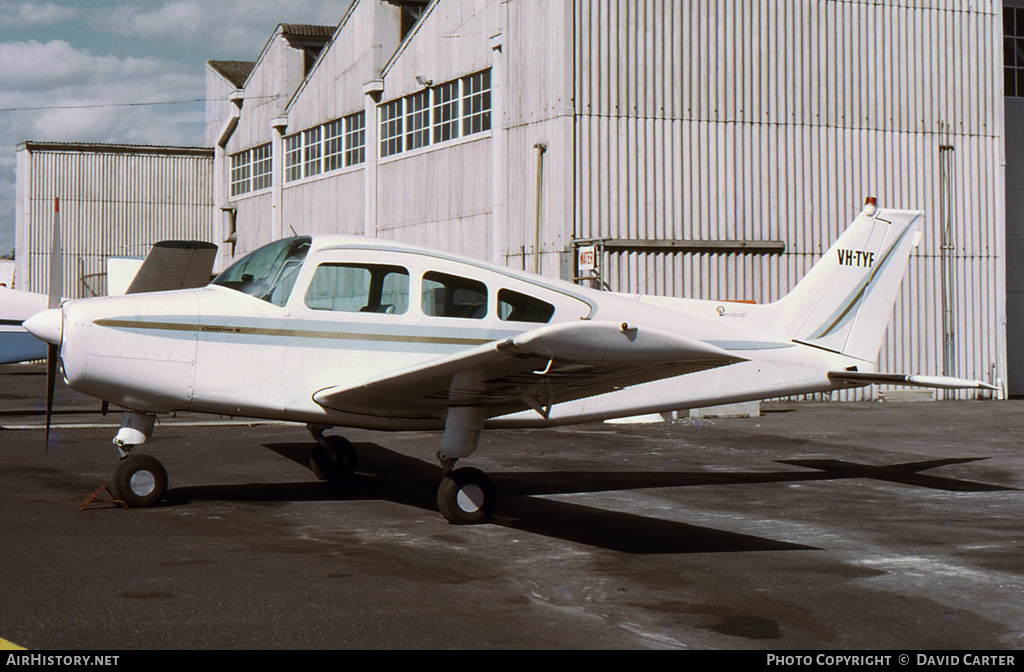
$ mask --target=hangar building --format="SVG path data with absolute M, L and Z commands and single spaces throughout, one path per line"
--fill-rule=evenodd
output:
M 1006 341 L 1024 344 L 1024 315 L 1007 320 L 1008 241 L 1004 144 L 1004 11 L 997 0 L 409 0 L 356 0 L 335 26 L 280 24 L 254 61 L 209 61 L 207 76 L 207 143 L 213 150 L 211 207 L 226 262 L 280 236 L 323 232 L 355 233 L 426 245 L 552 276 L 575 278 L 577 247 L 595 245 L 598 261 L 593 282 L 613 291 L 763 302 L 779 299 L 797 282 L 859 211 L 866 195 L 876 196 L 880 206 L 925 210 L 924 240 L 914 256 L 879 360 L 880 369 L 971 377 L 1005 385 L 1013 358 Z M 1024 357 L 1017 356 L 1018 372 L 1008 377 L 1024 389 Z

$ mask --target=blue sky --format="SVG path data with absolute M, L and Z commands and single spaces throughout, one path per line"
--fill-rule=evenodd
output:
M 198 101 L 205 97 L 205 61 L 210 60 L 254 60 L 279 23 L 337 24 L 351 0 L 182 0 L 41 2 L 0 0 L 0 256 L 14 249 L 15 148 L 22 141 L 74 141 L 193 146 L 204 145 L 204 105 Z

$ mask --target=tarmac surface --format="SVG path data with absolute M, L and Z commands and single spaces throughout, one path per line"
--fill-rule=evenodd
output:
M 645 425 L 596 424 L 558 430 L 485 432 L 479 451 L 463 463 L 489 472 L 501 497 L 491 525 L 449 526 L 436 509 L 439 434 L 339 431 L 356 443 L 361 461 L 355 482 L 342 488 L 317 481 L 306 465 L 313 442 L 304 426 L 217 424 L 228 419 L 183 414 L 161 421 L 152 440 L 135 451 L 158 456 L 171 477 L 167 500 L 156 508 L 125 510 L 103 502 L 78 508 L 96 489 L 109 482 L 119 460 L 112 439 L 121 414 L 99 415 L 99 403 L 59 387 L 51 445 L 43 452 L 43 372 L 41 366 L 0 366 L 0 642 L 40 650 L 411 648 L 618 648 L 813 650 L 1003 650 L 1024 648 L 1024 459 L 1024 401 L 888 403 L 765 403 L 759 418 L 683 420 Z

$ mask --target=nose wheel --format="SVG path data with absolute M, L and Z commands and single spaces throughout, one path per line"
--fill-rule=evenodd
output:
M 438 492 L 438 506 L 441 513 L 450 523 L 464 525 L 479 524 L 487 522 L 496 505 L 497 493 L 492 481 L 483 471 L 469 467 L 465 467 L 448 471 L 442 480 Z
M 168 479 L 166 470 L 159 460 L 147 455 L 139 454 L 130 456 L 121 461 L 113 479 L 113 491 L 116 498 L 124 502 L 131 508 L 143 508 L 155 505 L 162 499 L 167 489 Z

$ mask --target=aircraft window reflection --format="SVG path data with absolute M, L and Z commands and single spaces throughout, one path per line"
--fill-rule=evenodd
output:
M 483 282 L 432 271 L 423 275 L 422 306 L 423 313 L 429 316 L 483 319 L 487 313 L 487 287 Z
M 498 314 L 500 319 L 504 321 L 512 321 L 536 323 L 546 323 L 550 321 L 556 308 L 547 302 L 507 289 L 501 289 L 498 293 Z
M 216 277 L 212 283 L 244 293 L 282 307 L 287 303 L 303 261 L 308 253 L 311 241 L 310 237 L 298 237 L 280 240 L 262 247 L 247 255 Z
M 317 269 L 305 296 L 305 303 L 310 309 L 341 312 L 368 312 L 388 314 L 403 314 L 408 311 L 409 293 L 409 273 L 404 267 L 386 265 L 350 264 L 322 264 Z

